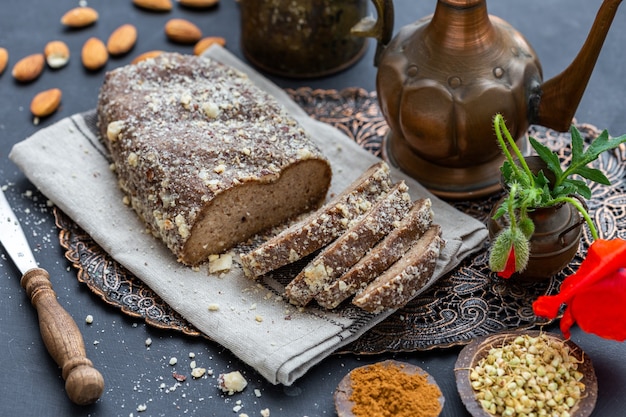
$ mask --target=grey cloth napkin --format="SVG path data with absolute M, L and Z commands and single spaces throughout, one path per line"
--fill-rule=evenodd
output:
M 166 247 L 148 233 L 133 211 L 122 203 L 122 197 L 105 148 L 99 139 L 95 129 L 95 110 L 66 118 L 15 145 L 10 156 L 35 186 L 82 228 L 117 261 L 128 269 L 192 324 L 255 369 L 271 383 L 289 385 L 338 348 L 351 342 L 392 313 L 369 314 L 349 305 L 330 312 L 312 306 L 298 310 L 280 297 L 283 287 L 271 274 L 260 283 L 245 278 L 238 264 L 226 274 L 210 275 L 206 265 L 199 268 L 190 268 L 178 263 Z M 258 86 L 277 98 L 304 127 L 319 145 L 331 162 L 333 169 L 332 193 L 338 193 L 378 159 L 331 126 L 311 119 L 284 91 L 254 71 L 224 49 L 213 46 L 207 56 L 244 71 Z M 460 212 L 432 195 L 413 179 L 392 168 L 395 180 L 405 179 L 413 198 L 431 197 L 436 223 L 441 225 L 447 242 L 430 285 L 480 247 L 488 235 L 482 223 Z

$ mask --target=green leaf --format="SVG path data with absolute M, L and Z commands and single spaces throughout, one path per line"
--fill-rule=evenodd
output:
M 537 141 L 534 137 L 529 137 L 530 144 L 535 150 L 540 158 L 544 161 L 549 169 L 556 175 L 557 179 L 563 176 L 563 171 L 561 167 L 559 157 L 551 149 Z
M 610 139 L 609 135 L 607 130 L 603 130 L 599 136 L 594 140 L 592 141 L 590 145 L 584 153 L 582 161 L 586 161 L 584 165 L 596 159 L 603 152 L 613 149 L 617 147 L 622 143 L 626 142 L 626 135 L 618 136 L 620 137 Z
M 509 183 L 513 182 L 513 171 L 511 165 L 511 163 L 507 160 L 505 160 L 501 166 L 500 169 L 501 172 L 505 183 Z
M 584 141 L 579 131 L 575 125 L 571 125 L 570 129 L 570 133 L 572 142 L 571 146 L 572 150 L 572 160 L 580 160 L 584 152 Z
M 601 153 L 616 148 L 626 141 L 626 135 L 611 139 L 610 138 L 607 130 L 602 131 L 600 135 L 594 140 L 591 143 L 583 153 L 583 139 L 580 133 L 576 127 L 572 125 L 570 129 L 572 140 L 572 159 L 569 166 L 562 175 L 558 175 L 553 192 L 553 196 L 564 195 L 566 194 L 557 194 L 560 185 L 573 175 L 577 174 L 591 181 L 606 185 L 610 185 L 610 181 L 598 170 L 586 166 L 598 158 Z M 576 189 L 585 192 L 588 190 L 588 186 L 577 185 Z
M 499 206 L 492 217 L 494 220 L 499 218 L 506 214 L 507 212 L 507 211 L 506 207 L 502 206 Z
M 585 181 L 578 180 L 570 178 L 564 180 L 561 186 L 562 188 L 559 193 L 559 196 L 575 194 L 579 194 L 586 199 L 590 199 L 592 195 L 591 191 L 589 187 Z
M 542 169 L 535 177 L 535 183 L 537 187 L 542 188 L 549 187 L 550 182 L 546 176 L 545 177 L 544 173 Z
M 581 167 L 577 170 L 577 174 L 587 179 L 603 185 L 610 185 L 610 182 L 603 172 L 598 169 L 593 168 L 585 166 L 586 167 Z

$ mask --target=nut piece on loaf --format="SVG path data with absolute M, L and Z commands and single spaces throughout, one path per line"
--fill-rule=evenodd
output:
M 153 234 L 162 240 L 181 262 L 192 266 L 203 262 L 212 254 L 221 253 L 261 231 L 282 223 L 292 217 L 320 206 L 329 188 L 331 176 L 330 164 L 303 129 L 280 105 L 276 100 L 258 88 L 241 72 L 205 57 L 165 53 L 153 59 L 107 72 L 98 101 L 98 121 L 100 132 L 112 156 L 120 187 L 126 194 L 131 205 Z

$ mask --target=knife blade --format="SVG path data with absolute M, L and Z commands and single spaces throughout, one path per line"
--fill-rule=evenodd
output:
M 29 269 L 36 268 L 37 264 L 21 226 L 2 190 L 0 190 L 0 241 L 11 258 L 22 274 L 25 274 Z
M 26 291 L 38 314 L 41 335 L 47 350 L 62 370 L 67 395 L 75 404 L 86 405 L 95 402 L 101 395 L 104 390 L 104 379 L 100 372 L 94 368 L 92 363 L 86 356 L 84 342 L 79 329 L 72 317 L 58 302 L 47 271 L 38 267 L 34 256 L 18 219 L 0 188 L 0 242 L 9 256 L 23 275 L 20 281 L 21 285 Z

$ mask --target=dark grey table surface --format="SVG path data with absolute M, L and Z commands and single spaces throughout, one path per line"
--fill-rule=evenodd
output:
M 64 257 L 51 211 L 44 199 L 7 157 L 12 146 L 38 130 L 72 114 L 93 108 L 105 70 L 89 73 L 82 68 L 79 57 L 82 43 L 91 35 L 105 39 L 112 30 L 123 23 L 133 23 L 139 29 L 139 39 L 133 53 L 123 58 L 109 60 L 107 70 L 126 63 L 139 52 L 156 49 L 190 52 L 192 48 L 168 43 L 163 32 L 163 24 L 172 17 L 184 17 L 198 24 L 206 34 L 226 37 L 228 49 L 240 57 L 238 5 L 234 0 L 222 0 L 218 8 L 200 12 L 176 7 L 168 14 L 149 13 L 133 7 L 131 0 L 89 1 L 100 13 L 98 24 L 84 30 L 67 31 L 58 22 L 63 13 L 80 3 L 75 0 L 25 0 L 18 2 L 4 2 L 0 11 L 0 45 L 10 52 L 9 68 L 0 77 L 0 183 L 21 220 L 41 266 L 49 270 L 59 301 L 76 320 L 83 333 L 88 355 L 107 381 L 104 394 L 94 406 L 74 406 L 66 397 L 60 371 L 42 344 L 35 312 L 19 284 L 20 275 L 3 250 L 0 253 L 0 416 L 224 416 L 246 414 L 259 417 L 262 409 L 269 409 L 272 416 L 335 416 L 331 394 L 341 378 L 354 367 L 388 358 L 410 361 L 430 371 L 442 388 L 447 400 L 441 416 L 467 416 L 456 390 L 453 369 L 460 348 L 375 356 L 333 355 L 314 368 L 292 386 L 273 386 L 219 345 L 200 338 L 154 328 L 107 305 L 76 279 L 76 272 Z M 509 0 L 489 3 L 489 12 L 506 19 L 526 35 L 541 59 L 546 79 L 560 72 L 574 57 L 585 38 L 601 0 Z M 626 41 L 626 9 L 618 13 L 576 116 L 579 122 L 591 123 L 616 135 L 626 133 L 626 65 L 623 52 Z M 599 398 L 593 417 L 623 416 L 626 393 L 626 347 L 622 344 L 600 339 L 575 328 L 572 339 L 592 357 L 599 380 Z M 57 71 L 47 70 L 35 83 L 20 85 L 11 78 L 10 68 L 20 57 L 43 50 L 46 41 L 61 39 L 67 42 L 73 54 L 69 66 Z M 214 378 L 187 381 L 175 389 L 169 359 L 176 356 L 181 370 L 190 365 L 189 353 L 194 353 L 197 364 L 218 373 L 241 370 L 249 381 L 249 387 L 242 393 L 229 398 L 217 390 Z M 357 65 L 337 75 L 313 80 L 272 79 L 284 87 L 308 86 L 325 89 L 356 87 L 374 90 L 375 69 L 372 65 L 373 48 L 370 44 L 369 52 Z M 64 93 L 61 109 L 36 127 L 28 110 L 30 101 L 36 92 L 58 86 Z M 425 1 L 396 0 L 396 29 L 434 11 L 435 0 Z M 84 323 L 87 315 L 95 317 L 92 325 Z M 145 341 L 152 338 L 152 344 L 147 349 Z M 238 413 L 232 410 L 237 405 L 243 406 Z M 137 411 L 145 404 L 146 411 Z

